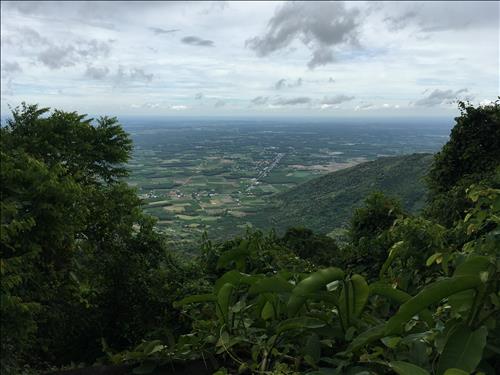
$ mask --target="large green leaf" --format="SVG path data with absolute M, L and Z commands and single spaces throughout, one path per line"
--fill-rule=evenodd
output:
M 357 318 L 361 313 L 367 301 L 369 293 L 369 288 L 364 278 L 359 275 L 354 275 L 344 281 L 338 305 L 339 307 L 340 317 L 343 323 L 345 329 L 346 329 L 353 324 L 353 320 Z
M 217 300 L 220 311 L 220 315 L 227 324 L 228 321 L 228 313 L 231 300 L 231 296 L 234 289 L 233 285 L 229 283 L 225 283 L 220 289 L 217 295 Z
M 394 260 L 396 256 L 397 256 L 405 249 L 405 245 L 404 241 L 399 241 L 394 244 L 394 246 L 393 244 L 389 250 L 389 254 L 386 260 L 382 266 L 379 273 L 379 278 L 382 278 L 385 273 Z
M 229 283 L 235 285 L 233 286 L 238 286 L 238 284 L 242 284 L 251 285 L 257 281 L 265 277 L 266 276 L 260 275 L 251 275 L 240 272 L 235 270 L 232 270 L 227 272 L 216 281 L 214 287 L 215 293 L 217 293 L 224 284 Z
M 306 300 L 308 295 L 317 291 L 324 289 L 326 285 L 336 280 L 340 280 L 344 278 L 344 272 L 338 268 L 334 267 L 323 269 L 315 272 L 300 282 L 293 290 L 288 303 L 288 312 L 290 316 L 295 315 L 300 309 Z
M 324 327 L 327 324 L 323 321 L 315 318 L 305 317 L 298 317 L 296 318 L 291 318 L 284 321 L 280 323 L 277 329 L 277 333 L 281 333 L 289 330 L 300 329 L 312 329 Z
M 217 264 L 217 268 L 224 268 L 229 266 L 231 262 L 235 262 L 236 265 L 239 270 L 244 270 L 244 261 L 246 257 L 250 255 L 250 252 L 248 240 L 242 240 L 238 247 L 228 250 L 221 254 L 218 260 Z
M 213 294 L 209 293 L 211 294 L 204 294 L 188 296 L 177 302 L 174 302 L 174 307 L 180 307 L 184 305 L 193 303 L 210 302 L 214 302 L 217 300 L 217 296 Z
M 399 361 L 392 361 L 389 365 L 397 374 L 402 375 L 430 375 L 430 373 L 426 370 L 420 367 L 410 363 Z
M 367 301 L 369 294 L 369 288 L 367 283 L 365 279 L 360 275 L 355 274 L 351 278 L 351 284 L 353 292 L 352 295 L 352 302 L 351 304 L 353 317 L 357 318 L 362 312 Z
M 475 370 L 475 369 L 481 360 L 483 351 L 486 344 L 487 333 L 487 328 L 483 326 L 473 332 L 467 325 L 461 325 L 449 337 L 441 355 L 439 360 L 437 372 L 438 375 L 444 374 L 447 369 L 454 368 L 463 370 L 470 373 Z
M 386 328 L 386 324 L 379 324 L 356 336 L 347 349 L 347 352 L 357 351 L 366 345 L 374 341 L 383 337 Z
M 316 333 L 312 333 L 308 338 L 304 347 L 303 352 L 303 353 L 306 357 L 308 361 L 308 362 L 312 362 L 312 364 L 316 364 L 319 360 L 321 356 L 321 345 L 319 337 Z
M 410 294 L 393 287 L 384 282 L 377 282 L 370 284 L 370 295 L 380 295 L 385 297 L 389 299 L 396 304 L 400 305 L 406 302 L 412 298 Z M 431 314 L 426 308 L 419 313 L 422 319 L 431 327 L 434 325 L 434 320 Z
M 487 271 L 491 263 L 490 258 L 485 256 L 471 255 L 464 262 L 457 266 L 453 276 L 478 276 L 482 272 Z
M 469 372 L 464 371 L 460 369 L 454 368 L 450 368 L 445 371 L 444 375 L 469 375 Z
M 274 317 L 275 313 L 274 314 L 274 309 L 273 304 L 269 301 L 267 301 L 264 306 L 261 312 L 261 318 L 265 320 L 268 320 Z
M 280 276 L 272 276 L 258 281 L 250 287 L 249 292 L 250 294 L 273 293 L 288 293 L 292 291 L 293 287 L 294 286 Z
M 481 284 L 480 276 L 459 276 L 438 281 L 425 287 L 423 290 L 402 305 L 394 316 L 387 322 L 385 334 L 388 336 L 402 332 L 404 324 L 409 321 L 412 317 L 428 307 L 440 301 L 444 298 L 464 290 L 470 289 L 476 287 Z

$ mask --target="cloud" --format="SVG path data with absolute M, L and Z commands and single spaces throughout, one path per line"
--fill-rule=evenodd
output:
M 311 69 L 334 61 L 333 48 L 347 45 L 359 47 L 358 39 L 359 11 L 355 9 L 346 9 L 344 2 L 287 2 L 277 10 L 268 23 L 266 33 L 261 37 L 254 37 L 246 41 L 246 46 L 254 50 L 258 56 L 263 57 L 290 46 L 296 40 L 301 41 L 312 53 L 312 57 L 308 64 Z
M 274 105 L 284 106 L 293 105 L 309 104 L 312 102 L 311 98 L 307 97 L 298 97 L 294 98 L 280 98 L 274 102 Z
M 107 67 L 100 67 L 88 66 L 85 72 L 85 77 L 96 80 L 100 80 L 105 78 L 108 74 L 109 72 L 109 68 Z
M 301 86 L 303 81 L 302 78 L 299 78 L 295 81 L 290 82 L 286 80 L 288 79 L 281 79 L 277 81 L 274 85 L 274 87 L 276 90 L 280 90 L 284 88 L 292 88 L 299 87 Z
M 214 105 L 215 108 L 219 108 L 225 106 L 226 104 L 227 103 L 223 100 L 220 99 L 216 101 Z
M 132 68 L 126 68 L 120 65 L 117 71 L 111 78 L 115 86 L 122 86 L 127 85 L 132 82 L 139 82 L 148 83 L 152 82 L 153 78 L 154 78 L 154 74 L 150 73 L 146 73 L 143 69 L 134 67 Z
M 412 26 L 422 32 L 437 32 L 449 30 L 459 30 L 475 28 L 491 28 L 498 29 L 499 21 L 499 14 L 498 3 L 480 1 L 476 2 L 466 1 L 455 1 L 452 6 L 447 2 L 440 1 L 438 2 L 403 2 L 379 3 L 378 10 L 386 15 L 384 19 L 390 30 L 394 31 L 398 31 Z
M 414 11 L 408 11 L 401 14 L 394 16 L 387 16 L 384 20 L 388 25 L 390 30 L 393 31 L 398 31 L 405 28 L 417 15 L 418 14 Z
M 200 93 L 196 93 L 194 97 L 195 100 L 199 100 L 203 99 L 204 95 L 202 92 L 198 92 Z
M 6 43 L 12 45 L 19 45 L 21 49 L 35 51 L 36 61 L 42 64 L 53 70 L 76 65 L 83 62 L 109 56 L 111 49 L 111 40 L 104 41 L 95 39 L 86 40 L 82 39 L 78 40 L 71 44 L 57 44 L 49 40 L 36 31 L 28 27 L 18 28 L 14 38 L 7 38 Z
M 214 42 L 210 40 L 201 39 L 201 38 L 194 36 L 188 36 L 181 39 L 182 43 L 195 46 L 212 47 L 214 46 Z
M 371 103 L 362 103 L 358 105 L 353 109 L 356 111 L 381 110 L 379 109 L 399 109 L 400 105 L 397 104 L 393 105 L 386 103 L 379 105 Z
M 328 48 L 326 48 L 322 47 L 314 51 L 313 54 L 312 58 L 307 64 L 310 69 L 312 69 L 317 66 L 325 65 L 329 63 L 331 63 L 335 61 L 332 51 Z
M 153 32 L 158 35 L 161 34 L 171 34 L 180 31 L 179 29 L 165 29 L 157 27 L 150 27 L 149 29 Z
M 11 73 L 22 72 L 22 69 L 18 62 L 11 62 L 5 61 L 7 62 L 2 63 L 1 69 L 6 73 Z
M 454 91 L 449 89 L 445 90 L 436 89 L 427 96 L 413 103 L 415 106 L 426 107 L 432 107 L 437 106 L 443 104 L 451 104 L 454 100 L 458 99 L 459 94 L 468 92 L 469 91 L 465 88 L 458 90 Z
M 251 104 L 254 105 L 264 105 L 268 103 L 269 99 L 269 97 L 261 96 L 257 96 L 251 100 Z
M 354 98 L 354 96 L 349 96 L 341 94 L 331 97 L 325 97 L 321 102 L 321 104 L 331 106 L 335 105 L 355 99 Z
M 178 111 L 180 111 L 188 109 L 189 108 L 185 105 L 172 105 L 171 104 L 170 109 Z

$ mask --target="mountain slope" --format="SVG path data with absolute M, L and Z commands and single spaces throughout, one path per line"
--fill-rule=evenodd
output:
M 402 203 L 405 210 L 415 212 L 424 206 L 426 195 L 426 190 L 423 179 L 429 169 L 434 155 L 428 154 L 413 154 L 397 157 L 384 157 L 349 168 L 331 173 L 298 186 L 286 192 L 273 197 L 269 208 L 260 213 L 256 219 L 261 222 L 266 221 L 272 226 L 279 230 L 292 226 L 303 226 L 313 229 L 318 232 L 327 233 L 336 228 L 346 226 L 355 207 L 361 206 L 366 196 L 373 191 L 381 191 L 388 195 L 398 197 Z

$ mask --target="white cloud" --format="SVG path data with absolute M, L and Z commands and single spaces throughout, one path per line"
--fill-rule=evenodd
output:
M 328 115 L 330 108 L 343 115 L 358 115 L 370 109 L 380 114 L 396 111 L 411 115 L 434 114 L 451 116 L 457 111 L 453 96 L 494 100 L 498 94 L 499 70 L 498 13 L 491 10 L 499 5 L 494 2 L 396 2 L 386 3 L 348 2 L 227 2 L 222 6 L 196 2 L 12 2 L 1 2 L 1 71 L 2 113 L 23 101 L 64 109 L 96 114 L 170 114 L 174 111 L 197 115 L 221 113 L 239 115 L 287 113 Z M 463 88 L 469 88 L 469 92 L 456 93 Z

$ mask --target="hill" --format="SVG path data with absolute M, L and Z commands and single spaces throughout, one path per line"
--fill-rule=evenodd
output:
M 365 198 L 370 192 L 377 191 L 399 198 L 405 210 L 414 213 L 423 207 L 426 199 L 426 189 L 423 179 L 430 167 L 433 158 L 432 154 L 413 154 L 404 156 L 390 157 L 383 157 L 346 169 L 330 173 L 300 185 L 286 192 L 277 195 L 272 198 L 269 207 L 254 217 L 255 223 L 267 222 L 280 231 L 292 226 L 302 226 L 310 228 L 314 228 L 315 232 L 328 233 L 347 224 L 355 207 L 361 206 Z

